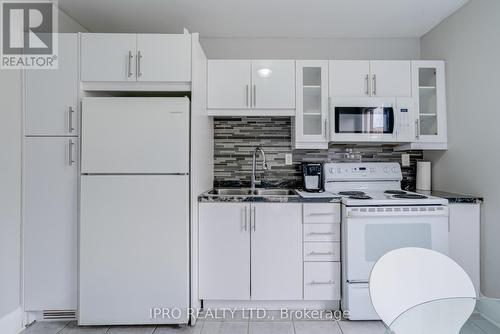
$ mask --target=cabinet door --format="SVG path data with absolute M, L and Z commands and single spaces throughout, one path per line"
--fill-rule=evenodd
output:
M 77 113 L 78 103 L 78 40 L 76 34 L 59 34 L 59 43 L 58 68 L 54 70 L 27 70 L 25 87 L 26 91 L 26 108 L 25 131 L 26 135 L 76 135 L 78 130 L 78 117 Z
M 25 306 L 27 311 L 44 310 L 76 310 L 77 298 L 77 164 L 75 160 L 77 156 L 77 143 L 75 138 L 49 137 L 33 137 L 25 139 L 24 221 L 24 282 Z
M 387 97 L 411 97 L 411 61 L 370 61 L 371 81 L 371 90 L 372 96 Z
M 329 64 L 330 94 L 331 97 L 357 97 L 370 96 L 370 84 L 369 80 L 370 68 L 370 62 L 368 61 L 332 60 Z
M 234 300 L 250 300 L 250 209 L 249 205 L 240 203 L 199 203 L 199 299 Z
M 251 105 L 251 94 L 250 90 L 251 80 L 251 60 L 208 60 L 208 79 L 207 88 L 208 92 L 207 101 L 207 107 L 211 109 L 249 109 Z
M 296 203 L 263 203 L 259 204 L 252 204 L 251 245 L 251 292 L 253 300 L 297 300 L 302 299 L 302 232 L 301 205 Z
M 295 60 L 252 60 L 252 107 L 259 109 L 295 109 Z
M 314 149 L 324 149 L 328 147 L 328 61 L 308 60 L 296 61 L 296 95 L 297 99 L 295 123 L 295 148 Z
M 82 81 L 113 82 L 136 81 L 135 71 L 136 65 L 136 34 L 115 34 L 93 33 L 85 33 L 81 35 L 81 77 Z
M 188 34 L 137 34 L 137 67 L 136 72 L 138 81 L 191 82 L 191 36 Z
M 415 93 L 416 121 L 416 141 L 423 143 L 427 142 L 440 143 L 447 143 L 447 123 L 445 81 L 445 67 L 443 61 L 413 61 L 412 66 L 413 90 Z

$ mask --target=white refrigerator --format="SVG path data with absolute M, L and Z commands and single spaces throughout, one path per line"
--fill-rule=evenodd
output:
M 161 324 L 184 324 L 188 322 L 187 308 L 189 304 L 189 98 L 125 97 L 89 97 L 82 100 L 80 213 L 79 230 L 79 280 L 78 325 Z

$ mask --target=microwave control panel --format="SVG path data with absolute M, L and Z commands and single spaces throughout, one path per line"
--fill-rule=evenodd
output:
M 400 142 L 411 142 L 414 136 L 413 131 L 414 120 L 413 113 L 413 98 L 397 98 L 397 118 L 398 116 L 397 141 Z

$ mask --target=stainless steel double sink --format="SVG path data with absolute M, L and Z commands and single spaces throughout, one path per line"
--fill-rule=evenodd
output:
M 294 189 L 264 189 L 264 188 L 252 190 L 248 188 L 217 188 L 211 190 L 207 192 L 208 195 L 217 196 L 298 196 Z

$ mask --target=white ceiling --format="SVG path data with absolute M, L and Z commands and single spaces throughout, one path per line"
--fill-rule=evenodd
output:
M 60 8 L 92 32 L 159 32 L 168 33 L 181 32 L 184 26 L 193 32 L 198 32 L 204 37 L 259 37 L 292 38 L 355 38 L 360 37 L 373 38 L 420 37 L 465 4 L 469 0 L 59 0 Z

